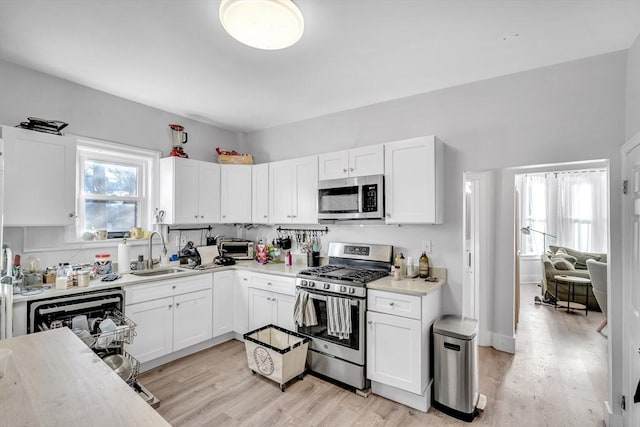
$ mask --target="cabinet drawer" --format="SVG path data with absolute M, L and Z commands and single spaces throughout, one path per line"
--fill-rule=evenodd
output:
M 408 295 L 397 293 L 387 292 L 375 290 L 367 290 L 367 310 L 377 312 L 386 313 L 409 318 L 417 319 L 421 319 L 421 297 L 413 295 Z
M 137 285 L 125 286 L 125 297 L 126 305 L 134 304 L 158 299 L 170 297 L 173 295 L 172 283 L 169 281 L 158 281 Z
M 251 278 L 251 287 L 280 293 L 290 295 L 295 295 L 295 278 L 285 278 L 280 276 L 260 275 L 253 275 Z
M 176 295 L 203 290 L 212 289 L 213 281 L 211 272 L 207 274 L 199 275 L 182 278 L 172 281 L 174 286 L 174 291 L 173 295 Z

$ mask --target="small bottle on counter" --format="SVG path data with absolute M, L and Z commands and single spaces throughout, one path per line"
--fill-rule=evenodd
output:
M 400 268 L 395 268 L 397 267 L 393 266 L 392 267 L 393 280 L 398 281 L 399 281 L 401 277 L 400 276 Z
M 400 273 L 401 277 L 406 277 L 407 275 L 407 269 L 406 260 L 402 252 L 400 255 Z
M 136 266 L 136 270 L 139 271 L 144 270 L 145 268 L 144 256 L 142 255 L 138 255 L 138 260 Z
M 56 290 L 66 289 L 72 286 L 73 284 L 72 280 L 70 276 L 70 269 L 68 263 L 60 263 L 57 270 L 56 281 Z
M 427 278 L 429 275 L 429 261 L 428 257 L 424 251 L 419 259 L 419 274 L 420 278 Z
M 411 257 L 407 257 L 406 268 L 406 275 L 411 278 L 414 277 L 415 273 L 414 271 L 413 258 Z
M 286 255 L 285 256 L 285 266 L 289 267 L 292 266 L 292 255 L 290 251 L 287 251 Z

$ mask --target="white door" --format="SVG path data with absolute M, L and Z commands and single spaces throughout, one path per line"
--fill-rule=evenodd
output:
M 350 177 L 384 174 L 384 146 L 381 144 L 379 145 L 368 146 L 351 149 L 349 152 L 349 165 L 348 169 Z
M 274 162 L 269 164 L 269 221 L 274 224 L 285 223 L 290 223 L 292 220 L 292 208 L 293 190 L 295 187 L 292 161 L 283 161 L 279 162 Z
M 199 162 L 198 175 L 198 191 L 197 193 L 191 189 L 191 193 L 196 193 L 196 206 L 198 206 L 198 217 L 197 222 L 202 223 L 220 223 L 220 167 L 218 164 L 207 162 Z
M 477 278 L 475 274 L 476 258 L 478 253 L 477 249 L 478 239 L 477 218 L 478 212 L 476 202 L 479 184 L 477 180 L 465 180 L 464 185 L 463 212 L 464 212 L 463 233 L 463 245 L 464 249 L 463 260 L 463 316 L 478 319 L 479 317 L 477 309 L 478 305 L 478 289 Z
M 349 150 L 343 150 L 343 151 L 321 154 L 318 157 L 318 180 L 326 180 L 344 178 L 349 176 Z
M 258 328 L 274 323 L 273 316 L 274 309 L 273 294 L 274 293 L 254 288 L 249 288 L 248 292 L 249 300 L 248 308 L 249 310 L 249 330 L 252 331 Z
M 248 332 L 248 304 L 249 298 L 248 294 L 249 286 L 249 276 L 244 272 L 235 272 L 234 299 L 234 317 L 233 326 L 234 332 L 241 334 Z
M 76 157 L 76 142 L 70 137 L 53 135 L 3 126 L 3 137 L 5 144 L 5 176 L 4 197 L 7 202 L 4 206 L 4 226 L 72 225 L 75 221 Z
M 126 306 L 126 316 L 136 323 L 136 336 L 132 344 L 127 346 L 127 351 L 142 363 L 152 360 L 165 355 L 171 353 L 173 348 L 173 298 L 169 297 Z
M 251 166 L 245 165 L 220 165 L 221 171 L 221 176 L 220 189 L 221 195 L 220 199 L 221 207 L 221 222 L 226 223 L 248 223 L 252 221 L 251 217 L 252 213 L 251 207 L 252 199 L 252 170 Z
M 175 211 L 173 217 L 173 223 L 180 224 L 184 224 L 199 223 L 199 218 L 198 203 L 199 195 L 198 186 L 199 170 L 197 161 L 186 159 L 172 158 L 174 165 L 174 175 L 173 192 Z
M 269 223 L 269 164 L 267 163 L 252 166 L 252 223 L 263 224 Z
M 367 377 L 372 380 L 420 395 L 423 390 L 421 366 L 422 366 L 421 338 L 421 321 L 414 319 L 367 311 Z
M 174 322 L 173 326 L 174 336 L 174 343 L 173 350 L 176 351 L 204 341 L 212 338 L 212 289 L 205 290 L 179 295 L 174 297 Z
M 637 142 L 634 148 L 631 142 L 630 150 L 626 155 L 625 159 L 624 178 L 627 182 L 628 194 L 623 198 L 624 226 L 623 234 L 624 238 L 623 262 L 624 268 L 623 293 L 623 363 L 624 393 L 626 397 L 626 411 L 623 411 L 624 426 L 640 426 L 640 404 L 634 404 L 633 397 L 640 380 L 640 134 L 633 141 Z M 609 309 L 607 314 L 611 315 L 611 298 L 608 298 Z M 612 287 L 609 281 L 608 288 L 608 295 Z
M 276 325 L 291 331 L 296 331 L 296 327 L 293 316 L 294 313 L 295 297 L 293 296 L 281 294 L 274 294 L 274 298 L 276 303 Z
M 299 159 L 296 159 L 294 167 L 294 182 L 295 188 L 292 205 L 294 210 L 292 222 L 304 224 L 313 224 L 318 222 L 317 211 L 318 187 L 318 158 L 316 156 Z
M 213 338 L 229 332 L 233 331 L 234 313 L 234 272 L 230 270 L 228 271 L 214 273 L 213 286 Z

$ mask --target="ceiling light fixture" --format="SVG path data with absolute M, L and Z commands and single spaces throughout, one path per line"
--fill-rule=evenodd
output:
M 304 31 L 304 19 L 298 7 L 290 0 L 222 0 L 219 9 L 219 17 L 223 27 L 232 37 L 244 44 L 255 48 L 269 50 L 283 49 L 294 44 L 301 38 Z

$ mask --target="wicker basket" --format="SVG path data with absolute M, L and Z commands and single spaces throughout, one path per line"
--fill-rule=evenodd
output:
M 302 379 L 304 374 L 307 355 L 308 345 L 310 338 L 274 325 L 268 325 L 244 334 L 246 352 L 249 367 L 253 373 L 257 372 L 279 384 L 281 391 L 284 391 L 286 383 L 295 377 Z
M 249 164 L 247 165 L 253 164 L 253 157 L 251 154 L 237 155 L 231 155 L 220 154 L 218 157 L 218 163 L 223 164 Z

